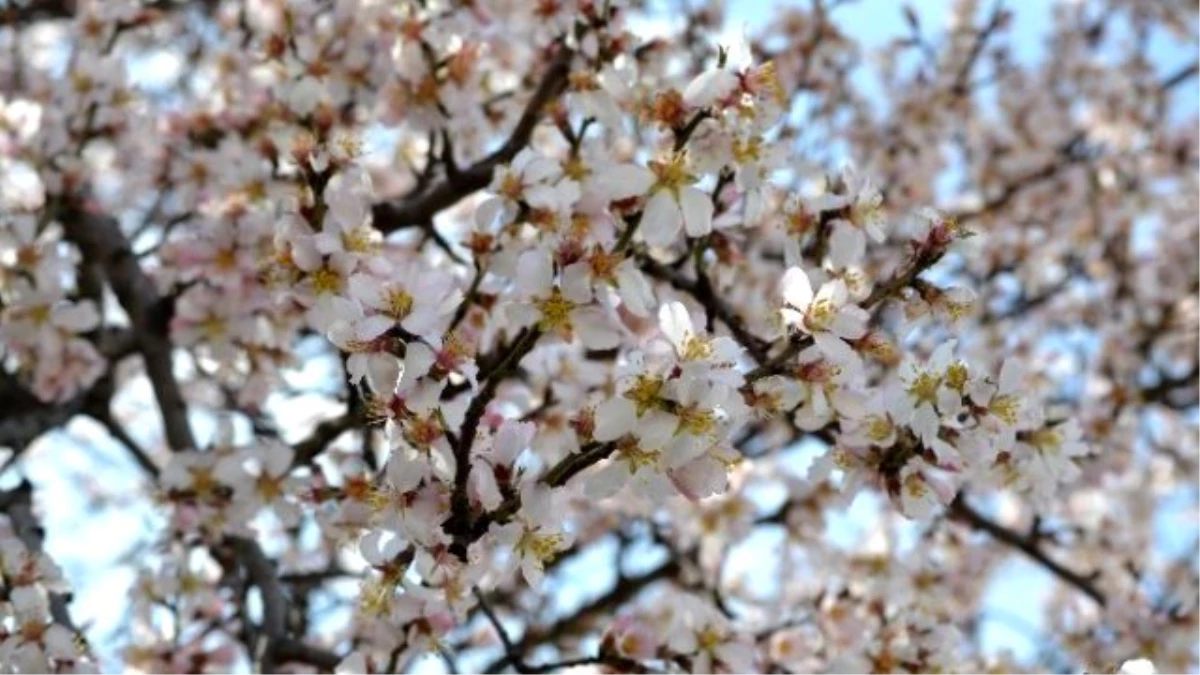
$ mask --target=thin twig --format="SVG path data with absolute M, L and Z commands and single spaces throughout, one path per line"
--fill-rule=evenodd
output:
M 985 532 L 998 541 L 1019 550 L 1063 581 L 1081 591 L 1102 607 L 1106 605 L 1106 596 L 1095 586 L 1095 577 L 1082 575 L 1067 568 L 1051 558 L 1038 545 L 1037 539 L 1022 535 L 991 520 L 970 506 L 961 493 L 951 504 L 949 512 L 951 517 L 978 530 Z

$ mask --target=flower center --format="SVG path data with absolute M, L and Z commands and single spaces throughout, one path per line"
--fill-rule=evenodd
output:
M 713 350 L 711 343 L 704 339 L 693 335 L 688 335 L 684 341 L 682 352 L 682 359 L 689 361 L 705 360 L 712 356 Z
M 805 322 L 809 329 L 813 331 L 823 331 L 827 330 L 834 320 L 836 313 L 836 309 L 831 301 L 827 300 L 820 300 L 813 303 L 809 308 L 805 318 Z
M 657 406 L 664 383 L 661 379 L 646 375 L 639 375 L 634 385 L 624 393 L 624 397 L 635 402 L 638 416 Z
M 558 533 L 544 534 L 538 534 L 535 530 L 525 529 L 516 547 L 518 551 L 529 556 L 541 563 L 551 560 L 563 546 L 565 539 L 563 535 Z
M 342 232 L 341 237 L 343 246 L 346 251 L 358 253 L 368 253 L 373 251 L 377 245 L 377 230 L 371 227 L 365 225 L 361 225 Z
M 340 291 L 342 287 L 343 280 L 340 274 L 336 271 L 327 267 L 323 267 L 313 272 L 310 276 L 313 292 L 318 295 L 334 294 Z
M 923 499 L 928 493 L 928 487 L 925 482 L 917 473 L 911 473 L 904 479 L 904 488 L 905 492 L 910 498 L 918 500 Z
M 879 442 L 883 442 L 888 438 L 892 431 L 892 423 L 887 417 L 881 416 L 870 416 L 867 428 L 867 435 L 872 441 Z
M 722 635 L 713 626 L 707 626 L 696 635 L 698 649 L 701 651 L 710 652 L 714 650 L 723 642 Z
M 402 288 L 393 288 L 388 290 L 386 299 L 388 315 L 398 319 L 402 319 L 408 316 L 413 307 L 414 299 L 412 295 Z
M 560 289 L 555 286 L 549 297 L 534 302 L 542 315 L 538 325 L 541 330 L 547 331 L 570 327 L 570 313 L 575 307 L 575 303 L 563 297 Z
M 499 187 L 498 192 L 501 196 L 513 201 L 517 201 L 521 196 L 523 192 L 523 185 L 520 177 L 517 173 L 509 171 L 504 176 Z
M 1035 447 L 1044 454 L 1049 453 L 1057 453 L 1060 449 L 1063 440 L 1062 435 L 1052 428 L 1043 428 L 1032 433 L 1030 439 L 1030 444 Z
M 1020 400 L 1014 395 L 1005 394 L 1005 395 L 996 396 L 990 403 L 989 408 L 989 412 L 997 417 L 1006 424 L 1011 425 L 1015 425 L 1018 420 L 1018 414 L 1020 407 Z
M 716 423 L 716 417 L 711 411 L 694 408 L 681 409 L 677 414 L 679 418 L 679 426 L 677 432 L 681 431 L 697 436 L 709 434 L 714 428 Z
M 209 316 L 200 323 L 198 327 L 203 334 L 210 340 L 216 340 L 225 336 L 227 327 L 227 322 L 222 318 L 218 316 Z
M 613 281 L 616 268 L 623 258 L 620 254 L 610 254 L 598 249 L 589 257 L 588 262 L 594 277 L 608 281 Z
M 936 402 L 937 395 L 937 391 L 941 383 L 941 378 L 931 373 L 923 372 L 916 377 L 908 388 L 908 393 L 919 403 L 928 403 L 932 404 Z
M 636 446 L 632 446 L 622 449 L 622 458 L 626 463 L 629 469 L 630 473 L 635 473 L 642 468 L 655 466 L 658 462 L 661 455 L 660 450 L 646 450 Z
M 761 156 L 762 140 L 757 137 L 753 137 L 744 141 L 739 139 L 734 142 L 732 150 L 733 156 L 735 160 L 738 164 L 748 164 L 753 163 L 759 160 Z
M 237 264 L 237 259 L 236 250 L 231 248 L 218 251 L 214 258 L 214 264 L 218 269 L 226 271 L 234 269 Z
M 43 325 L 49 321 L 51 314 L 51 310 L 49 305 L 35 305 L 27 310 L 26 315 L 31 322 L 39 326 Z
M 650 168 L 657 178 L 657 182 L 652 191 L 667 190 L 677 197 L 681 187 L 695 183 L 695 178 L 686 169 L 684 153 L 676 153 L 666 160 L 659 161 L 655 160 L 649 162 Z
M 263 473 L 258 478 L 256 482 L 257 491 L 265 502 L 273 502 L 278 499 L 283 495 L 282 482 L 279 478 Z
M 969 376 L 969 372 L 964 362 L 958 361 L 947 368 L 945 375 L 945 382 L 947 386 L 961 393 L 965 391 L 966 386 Z

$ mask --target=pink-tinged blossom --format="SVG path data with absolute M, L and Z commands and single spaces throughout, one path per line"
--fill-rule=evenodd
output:
M 861 338 L 866 332 L 869 315 L 860 307 L 851 302 L 845 284 L 839 278 L 823 283 L 815 293 L 808 275 L 799 266 L 787 269 L 780 282 L 780 290 L 783 300 L 782 318 L 785 326 L 794 327 L 811 335 L 819 348 L 830 358 L 840 363 L 852 364 L 859 359 L 846 341 Z
M 588 349 L 611 349 L 620 343 L 620 335 L 609 316 L 602 308 L 591 303 L 590 290 L 576 286 L 561 286 L 554 281 L 555 270 L 549 257 L 538 251 L 528 251 L 519 258 L 515 290 L 522 303 L 512 307 L 513 318 L 519 326 L 534 326 L 541 331 L 555 333 L 568 341 L 577 338 Z
M 500 506 L 503 499 L 502 490 L 511 488 L 517 481 L 518 477 L 515 465 L 518 458 L 531 444 L 537 431 L 537 425 L 505 420 L 493 436 L 490 449 L 476 456 L 472 473 L 475 492 L 483 506 L 488 509 L 494 509 Z
M 545 573 L 545 565 L 559 553 L 570 546 L 572 537 L 570 533 L 562 529 L 562 522 L 556 509 L 556 497 L 551 491 L 530 481 L 521 487 L 522 506 L 521 515 L 513 521 L 493 528 L 491 535 L 500 551 L 505 551 L 509 569 L 518 568 L 522 576 L 529 585 L 535 587 L 541 583 Z

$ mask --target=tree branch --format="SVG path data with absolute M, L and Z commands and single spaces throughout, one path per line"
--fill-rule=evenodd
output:
M 473 398 L 468 407 L 454 447 L 455 467 L 454 487 L 451 499 L 451 516 L 445 523 L 446 531 L 456 539 L 450 550 L 461 559 L 465 559 L 468 540 L 473 530 L 468 490 L 471 467 L 471 453 L 478 427 L 489 404 L 494 397 L 498 386 L 517 366 L 524 357 L 533 349 L 541 335 L 540 329 L 531 327 L 525 329 L 515 338 L 496 368 L 487 374 L 482 390 Z
M 574 613 L 546 627 L 528 629 L 514 647 L 517 654 L 523 654 L 539 644 L 555 640 L 577 632 L 588 627 L 591 618 L 596 615 L 618 609 L 649 585 L 676 576 L 682 569 L 678 560 L 672 560 L 641 576 L 620 578 L 614 586 L 606 593 L 586 604 Z M 512 662 L 508 654 L 488 664 L 482 672 L 497 673 Z
M 469 195 L 488 186 L 496 167 L 508 162 L 527 146 L 544 110 L 550 102 L 565 90 L 574 53 L 560 42 L 556 44 L 557 51 L 508 139 L 500 148 L 477 162 L 444 179 L 430 188 L 421 190 L 399 201 L 376 204 L 373 208 L 374 226 L 385 234 L 408 227 L 421 227 L 431 229 L 434 216 Z
M 39 554 L 43 552 L 44 531 L 33 512 L 32 500 L 34 487 L 27 481 L 23 480 L 18 486 L 0 494 L 0 509 L 9 516 L 14 532 L 32 554 Z M 61 593 L 49 593 L 50 612 L 54 621 L 70 630 L 77 635 L 81 634 L 72 621 L 68 607 L 69 595 Z
M 142 356 L 159 407 L 168 444 L 175 452 L 194 448 L 196 444 L 188 421 L 185 401 L 173 371 L 172 350 L 168 329 L 171 311 L 169 305 L 160 299 L 152 281 L 141 268 L 115 218 L 90 212 L 73 205 L 66 209 L 62 217 L 65 237 L 78 247 L 83 257 L 100 263 L 114 292 L 130 319 L 138 351 Z
M 1019 550 L 1063 581 L 1081 591 L 1102 607 L 1106 605 L 1106 597 L 1096 586 L 1094 576 L 1084 576 L 1065 567 L 1051 558 L 1037 545 L 1038 539 L 1020 534 L 991 520 L 970 506 L 961 493 L 950 506 L 949 513 L 950 517 L 975 529 L 985 532 L 998 541 Z

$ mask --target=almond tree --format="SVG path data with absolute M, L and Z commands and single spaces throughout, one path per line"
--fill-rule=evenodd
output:
M 723 2 L 682 3 L 663 32 L 661 10 L 633 0 L 192 0 L 15 0 L 0 11 L 0 445 L 9 449 L 0 491 L 0 666 L 5 672 L 168 671 L 400 672 L 417 668 L 495 672 L 896 672 L 1196 669 L 1197 558 L 1163 556 L 1153 521 L 1174 514 L 1175 537 L 1196 540 L 1198 251 L 1196 61 L 1167 62 L 1161 44 L 1192 55 L 1200 39 L 1192 3 L 1095 0 L 1055 3 L 1043 56 L 1031 61 L 1013 53 L 1015 6 L 956 0 L 938 27 L 912 9 L 889 5 L 899 36 L 879 50 L 858 43 L 844 0 L 785 3 L 755 32 L 728 31 Z M 129 496 L 160 514 L 127 564 L 137 573 L 119 635 L 99 635 L 80 622 L 69 587 L 106 581 L 66 576 L 45 552 L 38 488 L 23 468 L 56 452 L 41 436 L 84 417 L 124 447 L 143 488 Z M 982 637 L 988 589 L 1020 559 L 1054 580 L 1050 595 L 1029 600 L 1043 650 L 1029 658 L 994 652 Z M 829 519 L 854 504 L 858 526 L 850 537 Z M 338 370 L 330 379 L 298 376 L 327 361 Z M 326 417 L 301 413 L 304 398 L 325 401 Z

